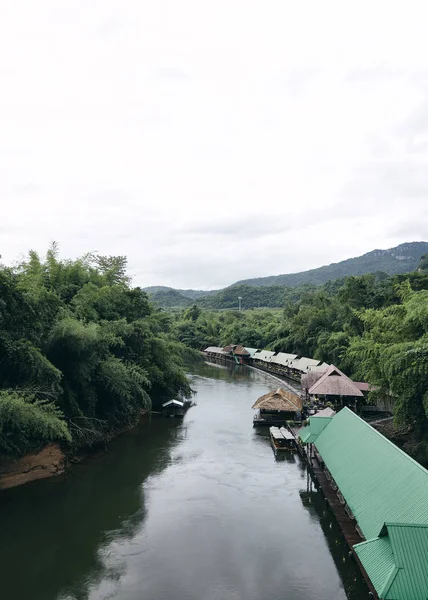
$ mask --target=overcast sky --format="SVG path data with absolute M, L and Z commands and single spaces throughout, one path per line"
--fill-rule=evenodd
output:
M 32 248 L 44 253 L 51 239 L 59 242 L 63 257 L 75 257 L 93 249 L 104 254 L 127 254 L 134 284 L 215 289 L 244 278 L 304 270 L 407 241 L 428 240 L 428 47 L 426 2 L 362 1 L 212 0 L 17 0 L 3 3 L 0 15 L 0 253 L 8 264 Z

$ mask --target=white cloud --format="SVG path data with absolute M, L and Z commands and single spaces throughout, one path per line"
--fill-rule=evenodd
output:
M 425 32 L 426 12 L 425 3 L 358 2 L 305 2 L 220 0 L 213 4 L 187 0 L 131 1 L 18 0 L 3 9 L 0 24 L 0 196 L 1 200 L 0 253 L 9 262 L 31 247 L 43 251 L 51 239 L 58 240 L 65 255 L 76 256 L 90 250 L 128 255 L 135 283 L 197 288 L 222 286 L 244 277 L 303 270 L 404 241 L 425 230 L 420 225 L 428 189 L 424 171 L 428 156 L 427 107 L 428 40 Z

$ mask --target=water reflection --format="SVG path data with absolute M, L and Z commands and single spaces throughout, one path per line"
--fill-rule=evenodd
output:
M 309 471 L 307 471 L 306 480 L 306 489 L 299 492 L 303 506 L 307 509 L 312 518 L 314 523 L 319 523 L 322 529 L 329 547 L 330 551 L 341 577 L 348 600 L 362 600 L 370 598 L 369 591 L 362 577 L 359 569 L 357 565 L 349 555 L 349 549 L 332 512 L 325 500 L 323 495 L 317 488 L 311 476 Z
M 155 425 L 148 423 L 112 443 L 107 454 L 76 467 L 65 477 L 35 483 L 0 494 L 0 560 L 2 597 L 9 599 L 53 600 L 62 595 L 72 594 L 76 598 L 86 598 L 86 583 L 88 578 L 99 578 L 104 576 L 106 565 L 101 549 L 113 539 L 131 538 L 140 527 L 146 516 L 145 495 L 140 482 L 147 476 L 161 472 L 169 460 L 170 450 L 181 438 L 185 430 L 177 430 L 176 422 L 158 421 Z
M 198 363 L 192 371 L 192 386 L 198 390 L 197 405 L 188 412 L 182 424 L 174 419 L 155 419 L 111 444 L 107 454 L 76 467 L 67 477 L 40 482 L 0 494 L 0 560 L 3 598 L 17 600 L 229 600 L 320 600 L 364 598 L 354 566 L 347 560 L 318 496 L 310 485 L 305 466 L 297 454 L 286 454 L 282 460 L 275 460 L 267 431 L 252 428 L 252 405 L 256 398 L 278 385 L 264 375 L 240 366 L 220 367 Z

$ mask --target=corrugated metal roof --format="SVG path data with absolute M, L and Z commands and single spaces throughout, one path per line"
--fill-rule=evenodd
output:
M 320 361 L 316 359 L 313 359 L 305 357 L 301 357 L 300 359 L 296 359 L 291 362 L 290 367 L 303 372 L 306 372 L 310 366 L 318 366 L 320 363 Z
M 336 367 L 332 364 L 319 379 L 309 388 L 308 393 L 311 395 L 329 395 L 340 396 L 363 397 L 363 393 L 353 384 L 352 380 Z
M 185 404 L 181 401 L 180 401 L 173 399 L 162 404 L 163 407 L 166 407 L 172 405 L 180 407 L 183 407 L 184 405 Z
M 221 347 L 217 347 L 211 346 L 212 347 L 207 347 L 204 351 L 206 352 L 222 354 L 226 354 L 225 353 Z
M 300 431 L 299 436 L 303 443 L 314 443 L 315 441 L 321 433 L 327 426 L 332 419 L 332 416 L 319 416 L 315 415 L 309 418 L 309 424 L 305 428 Z
M 265 362 L 269 362 L 272 357 L 275 353 L 276 352 L 264 350 L 260 350 L 255 353 L 253 357 L 254 360 L 260 360 Z
M 372 582 L 380 598 L 388 600 L 426 600 L 428 596 L 428 525 L 420 525 L 397 523 L 385 523 L 380 537 L 354 546 L 356 552 Z
M 279 352 L 279 353 L 273 356 L 272 357 L 270 361 L 271 363 L 278 364 L 283 366 L 287 366 L 290 362 L 296 359 L 297 355 Z
M 303 443 L 307 444 L 314 443 L 317 437 L 317 435 L 311 432 L 310 427 L 306 426 L 308 427 L 302 428 L 304 429 L 299 432 L 299 437 Z
M 249 353 L 252 358 L 257 351 L 258 353 L 258 349 L 254 348 L 245 347 L 245 348 Z
M 355 545 L 354 549 L 364 568 L 379 596 L 384 588 L 386 583 L 395 569 L 394 557 L 390 540 L 386 537 L 372 539 L 371 540 Z
M 335 411 L 329 407 L 327 407 L 317 412 L 314 416 L 318 418 L 321 417 L 334 417 L 332 416 L 336 415 L 336 411 Z
M 319 365 L 309 365 L 308 368 L 308 372 L 318 372 L 316 371 L 324 372 L 330 366 L 329 364 L 324 362 L 325 363 L 323 363 Z
M 387 531 L 390 538 L 396 566 L 398 571 L 390 585 L 387 584 L 383 593 L 386 599 L 391 600 L 397 598 L 407 600 L 426 600 L 428 596 L 428 525 L 418 526 L 399 524 L 386 524 Z
M 392 522 L 424 524 L 428 523 L 428 471 L 411 458 L 350 410 L 345 407 L 333 417 L 328 425 L 320 434 L 315 442 L 317 448 L 350 508 L 355 516 L 366 539 L 371 539 L 377 536 L 385 522 Z

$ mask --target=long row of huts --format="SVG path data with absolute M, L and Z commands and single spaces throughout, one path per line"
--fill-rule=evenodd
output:
M 204 350 L 205 355 L 209 358 L 223 360 L 227 362 L 233 361 L 239 364 L 250 364 L 269 371 L 278 373 L 300 381 L 300 376 L 310 370 L 322 370 L 329 366 L 329 365 L 319 360 L 305 357 L 300 357 L 295 354 L 256 349 L 239 345 L 230 345 L 223 348 L 211 346 Z
M 267 372 L 287 378 L 301 383 L 302 391 L 301 395 L 305 404 L 319 403 L 324 404 L 330 403 L 336 408 L 347 406 L 358 413 L 366 401 L 370 387 L 366 382 L 356 382 L 352 380 L 336 367 L 312 358 L 300 357 L 298 355 L 244 347 L 240 345 L 231 345 L 224 348 L 216 347 L 208 347 L 204 352 L 206 357 L 217 362 L 244 364 L 251 365 Z

